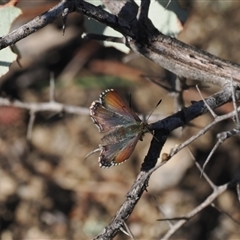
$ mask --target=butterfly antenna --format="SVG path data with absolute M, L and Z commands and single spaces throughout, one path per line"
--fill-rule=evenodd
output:
M 91 155 L 99 151 L 101 151 L 101 149 L 99 148 L 97 149 L 96 149 L 92 151 L 85 156 L 85 160 Z
M 161 98 L 159 101 L 153 109 L 148 116 L 146 120 L 146 123 L 148 121 L 150 117 L 156 109 L 160 104 L 162 100 Z
M 132 95 L 130 93 L 129 98 L 129 107 L 132 108 Z
M 148 121 L 150 117 L 158 106 L 159 106 L 162 100 L 161 98 L 159 101 L 153 109 L 148 116 L 146 120 L 146 123 Z M 158 140 L 148 128 L 149 127 L 145 126 L 146 130 L 151 134 L 152 134 L 152 135 L 155 139 L 155 140 L 159 141 Z

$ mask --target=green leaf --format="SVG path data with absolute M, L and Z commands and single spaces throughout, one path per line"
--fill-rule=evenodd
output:
M 0 35 L 1 37 L 5 35 L 9 32 L 12 22 L 22 13 L 20 9 L 16 7 L 8 6 L 6 7 L 4 7 L 0 8 Z M 2 49 L 0 52 L 0 77 L 8 72 L 9 68 L 12 62 L 16 60 L 17 56 L 15 53 L 13 53 L 10 47 L 9 47 Z

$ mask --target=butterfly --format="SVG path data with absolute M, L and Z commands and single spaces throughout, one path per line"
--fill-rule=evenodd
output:
M 119 95 L 116 91 L 112 89 L 108 89 L 101 93 L 99 100 L 92 103 L 90 107 L 90 115 L 92 120 L 98 128 L 100 133 L 104 133 L 105 134 L 101 140 L 103 142 L 99 146 L 99 148 L 89 153 L 86 158 L 95 152 L 100 151 L 99 160 L 99 166 L 107 168 L 122 163 L 128 159 L 132 153 L 138 141 L 138 140 L 142 140 L 144 133 L 148 132 L 148 124 L 143 122 L 137 115 Z

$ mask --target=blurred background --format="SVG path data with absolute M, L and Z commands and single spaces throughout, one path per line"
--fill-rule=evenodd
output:
M 138 144 L 130 159 L 122 165 L 108 169 L 99 169 L 97 153 L 84 160 L 85 156 L 91 151 L 97 148 L 102 137 L 86 112 L 75 114 L 48 112 L 38 112 L 36 116 L 30 141 L 26 136 L 30 118 L 29 111 L 17 108 L 0 106 L 0 235 L 2 240 L 21 239 L 90 239 L 99 233 L 112 219 L 124 200 L 127 193 L 140 170 L 141 164 L 147 152 L 152 135 L 148 134 Z M 83 40 L 81 36 L 86 30 L 87 20 L 81 14 L 73 13 L 68 16 L 65 35 L 62 34 L 62 18 L 20 41 L 16 44 L 21 56 L 18 61 L 12 64 L 9 72 L 0 78 L 0 92 L 2 97 L 27 103 L 40 103 L 49 101 L 50 81 L 50 74 L 53 73 L 55 78 L 55 101 L 88 109 L 92 102 L 99 98 L 100 92 L 113 87 L 127 102 L 130 94 L 133 110 L 147 117 L 161 98 L 162 102 L 154 112 L 155 121 L 175 113 L 173 94 L 169 94 L 166 90 L 143 78 L 142 74 L 154 77 L 155 80 L 167 85 L 169 73 L 150 61 L 132 53 L 126 54 L 112 47 L 103 46 L 100 42 L 92 40 Z M 185 149 L 152 175 L 148 189 L 136 206 L 127 223 L 136 239 L 159 239 L 169 228 L 166 222 L 159 222 L 156 220 L 165 217 L 159 210 L 159 205 L 168 218 L 185 215 L 207 198 L 212 191 L 195 166 L 187 149 Z M 177 15 L 179 20 L 176 24 L 182 30 L 178 37 L 184 42 L 236 63 L 240 64 L 240 31 L 240 17 L 239 13 L 240 1 L 178 1 Z M 230 189 L 218 198 L 215 204 L 235 220 L 211 207 L 205 209 L 175 233 L 172 239 L 237 239 L 240 233 L 239 226 L 240 218 L 239 203 L 235 189 Z M 226 183 L 238 175 L 240 169 L 239 154 L 240 156 L 239 139 L 235 137 L 228 140 L 218 148 L 207 167 L 206 171 L 211 180 L 217 185 Z M 189 147 L 198 162 L 202 165 L 216 142 L 216 133 L 234 128 L 234 123 L 229 120 L 220 123 L 195 142 Z M 191 125 L 175 130 L 168 140 L 163 151 L 168 153 L 172 148 L 186 140 L 212 121 L 210 113 L 194 120 Z M 59 1 L 20 1 L 17 6 L 24 12 L 12 25 L 13 30 L 56 5 Z M 193 87 L 184 92 L 185 107 L 201 98 Z M 207 97 L 219 90 L 216 86 L 204 85 L 202 94 Z M 217 110 L 217 114 L 223 114 L 233 110 L 230 103 Z M 115 239 L 130 239 L 120 233 Z M 189 78 L 188 84 L 194 84 Z

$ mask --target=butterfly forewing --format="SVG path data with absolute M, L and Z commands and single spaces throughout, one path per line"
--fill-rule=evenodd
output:
M 93 121 L 98 128 L 100 132 L 105 132 L 109 131 L 119 125 L 121 125 L 128 124 L 132 122 L 132 120 L 127 119 L 123 117 L 115 112 L 110 111 L 104 107 L 103 107 L 101 103 L 97 101 L 93 102 L 90 108 L 90 115 Z
M 141 121 L 140 119 L 135 113 L 121 97 L 119 96 L 117 92 L 112 89 L 108 89 L 100 95 L 100 100 L 102 104 L 105 108 L 109 110 L 117 113 L 123 116 L 128 119 L 137 121 Z

